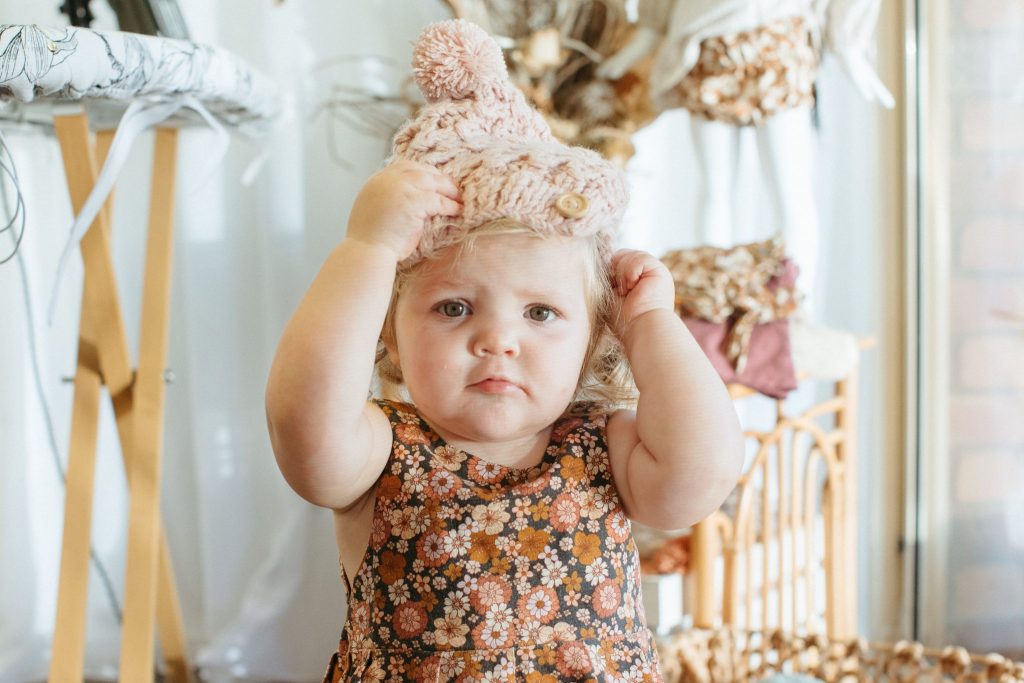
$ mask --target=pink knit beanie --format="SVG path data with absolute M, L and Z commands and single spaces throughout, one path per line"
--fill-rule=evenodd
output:
M 610 257 L 611 245 L 629 197 L 623 171 L 594 151 L 562 144 L 555 139 L 543 117 L 527 103 L 522 93 L 510 82 L 501 49 L 484 29 L 464 19 L 437 22 L 426 27 L 415 43 L 413 58 L 414 76 L 427 101 L 416 117 L 403 125 L 394 138 L 392 160 L 409 159 L 433 165 L 453 179 L 461 190 L 465 209 L 459 218 L 435 216 L 424 231 L 418 246 L 405 263 L 417 261 L 455 243 L 474 228 L 498 218 L 510 218 L 525 223 L 542 234 L 599 237 L 605 258 Z

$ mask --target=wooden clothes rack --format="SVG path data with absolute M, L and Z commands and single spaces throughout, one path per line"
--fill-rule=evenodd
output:
M 175 179 L 178 130 L 164 127 L 156 129 L 145 265 L 138 360 L 132 369 L 111 252 L 111 202 L 109 198 L 80 243 L 84 272 L 69 454 L 56 623 L 49 672 L 49 683 L 80 683 L 83 679 L 92 507 L 101 387 L 107 387 L 113 407 L 130 496 L 119 680 L 134 683 L 154 680 L 154 647 L 157 624 L 167 681 L 193 683 L 173 568 L 160 513 L 160 497 L 164 419 L 164 371 L 167 355 L 172 262 Z M 56 114 L 54 121 L 73 209 L 77 216 L 94 186 L 113 139 L 113 130 L 101 130 L 93 136 L 86 113 Z

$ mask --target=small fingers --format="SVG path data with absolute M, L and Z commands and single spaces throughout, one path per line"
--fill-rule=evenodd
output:
M 624 249 L 617 251 L 612 260 L 612 279 L 617 293 L 621 296 L 625 296 L 637 283 L 645 272 L 650 266 L 650 261 L 654 259 L 650 254 L 641 251 Z
M 436 215 L 447 216 L 456 216 L 461 215 L 463 208 L 463 204 L 460 202 L 443 195 L 437 195 L 438 199 L 439 205 Z
M 413 184 L 422 189 L 437 192 L 456 201 L 461 201 L 461 192 L 458 186 L 451 177 L 431 165 L 417 162 L 396 162 L 403 164 L 398 168 L 404 173 L 408 173 Z

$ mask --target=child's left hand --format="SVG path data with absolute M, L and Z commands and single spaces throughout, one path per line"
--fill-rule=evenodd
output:
M 649 253 L 637 250 L 621 249 L 614 254 L 611 261 L 611 280 L 617 299 L 613 317 L 613 330 L 620 340 L 634 321 L 646 312 L 657 309 L 666 309 L 674 313 L 675 305 L 675 285 L 670 272 L 662 262 Z

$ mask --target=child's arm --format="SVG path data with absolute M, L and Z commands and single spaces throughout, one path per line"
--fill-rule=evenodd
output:
M 371 177 L 356 198 L 351 211 L 346 238 L 331 252 L 282 334 L 268 378 L 265 401 L 270 441 L 283 476 L 298 494 L 315 504 L 340 510 L 356 501 L 371 488 L 386 464 L 393 437 L 388 420 L 376 405 L 367 401 L 377 342 L 390 299 L 397 263 L 414 250 L 426 220 L 433 215 L 454 215 L 461 212 L 458 187 L 446 176 L 428 165 L 397 161 Z
M 737 483 L 743 460 L 743 437 L 733 405 L 723 382 L 674 310 L 674 283 L 666 267 L 648 253 L 622 250 L 612 259 L 613 281 L 619 296 L 619 313 L 616 326 L 640 393 L 636 411 L 617 411 L 608 422 L 608 442 L 613 476 L 627 516 L 644 524 L 659 529 L 681 529 L 704 518 L 718 507 Z

